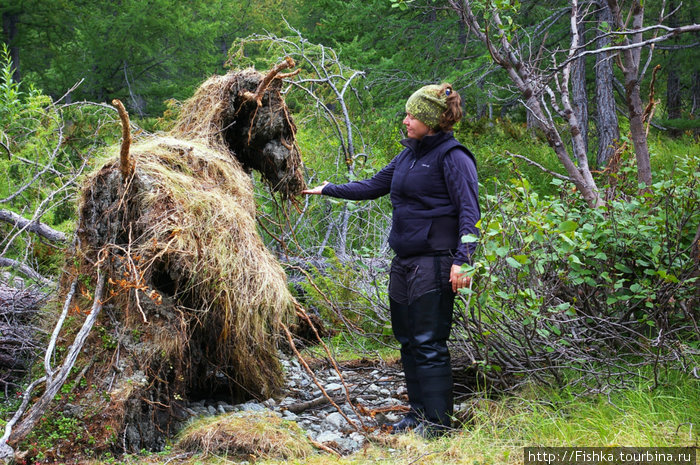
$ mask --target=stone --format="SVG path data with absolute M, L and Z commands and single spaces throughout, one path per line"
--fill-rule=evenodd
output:
M 333 442 L 338 443 L 342 439 L 341 435 L 335 432 L 331 431 L 325 431 L 317 435 L 315 440 L 322 443 Z
M 237 406 L 238 410 L 241 411 L 260 412 L 266 410 L 265 406 L 262 405 L 256 402 L 247 402 Z
M 335 412 L 329 414 L 325 419 L 324 423 L 328 424 L 331 427 L 335 429 L 340 429 L 349 425 L 346 420 L 339 412 Z
M 325 386 L 326 391 L 330 393 L 330 392 L 344 389 L 344 387 L 342 384 L 334 383 L 330 383 Z

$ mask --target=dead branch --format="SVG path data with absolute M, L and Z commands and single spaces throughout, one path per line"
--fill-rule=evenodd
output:
M 65 242 L 68 238 L 63 232 L 55 230 L 47 225 L 37 221 L 28 220 L 17 214 L 11 211 L 2 209 L 4 210 L 0 210 L 0 220 L 11 224 L 25 230 L 39 235 L 52 242 Z
M 305 320 L 314 333 L 317 339 L 324 349 L 329 359 L 340 379 L 343 386 L 347 402 L 356 414 L 358 413 L 350 398 L 349 390 L 341 371 L 338 366 L 327 345 L 326 345 L 311 319 L 302 306 L 297 303 L 295 303 L 297 314 Z M 357 415 L 363 430 L 367 430 L 363 422 L 359 414 Z
M 242 95 L 245 100 L 255 100 L 258 107 L 262 106 L 262 98 L 267 88 L 272 81 L 282 70 L 291 68 L 295 66 L 295 62 L 291 57 L 287 56 L 284 61 L 278 64 L 270 70 L 266 76 L 260 82 L 255 92 L 244 92 Z
M 70 347 L 60 369 L 51 377 L 45 377 L 47 385 L 45 391 L 29 410 L 26 415 L 13 431 L 9 435 L 9 441 L 15 444 L 23 439 L 31 430 L 36 423 L 44 414 L 50 403 L 66 381 L 89 334 L 102 308 L 102 300 L 105 282 L 105 274 L 100 272 L 98 267 L 98 279 L 94 295 L 93 304 L 90 312 Z M 0 448 L 4 442 L 0 440 Z
M 68 313 L 69 307 L 77 288 L 78 280 L 76 277 L 72 283 L 69 291 L 66 297 L 62 311 L 53 331 L 51 338 L 47 347 L 44 360 L 45 370 L 49 377 L 53 377 L 54 371 L 51 365 L 51 358 L 52 358 L 59 334 Z
M 638 42 L 621 45 L 617 45 L 605 47 L 593 50 L 586 50 L 573 56 L 568 58 L 550 71 L 557 72 L 565 66 L 571 61 L 589 55 L 603 54 L 616 51 L 624 51 L 635 50 L 671 39 L 685 33 L 692 33 L 700 31 L 700 24 L 692 24 L 690 25 L 682 26 L 675 28 L 669 28 L 662 25 L 658 25 L 646 28 L 643 30 L 661 29 L 671 31 L 666 34 Z M 618 31 L 606 33 L 605 35 L 613 35 L 625 37 L 629 35 L 637 34 L 641 31 L 636 29 L 629 31 Z
M 0 257 L 0 267 L 9 267 L 23 274 L 28 277 L 37 281 L 45 286 L 52 286 L 54 283 L 50 280 L 46 278 L 32 268 L 27 265 L 12 259 L 4 257 Z
M 293 413 L 298 414 L 305 411 L 309 409 L 323 406 L 328 403 L 332 400 L 337 403 L 342 401 L 342 396 L 335 396 L 330 399 L 324 396 L 320 396 L 311 400 L 303 402 L 293 404 L 283 407 L 287 410 Z
M 546 168 L 540 164 L 524 156 L 506 151 L 508 155 L 516 158 L 521 159 L 547 173 L 556 178 L 569 182 L 574 183 L 573 179 L 567 176 L 557 173 Z
M 46 377 L 41 377 L 30 384 L 25 391 L 23 397 L 21 405 L 10 420 L 5 426 L 5 431 L 3 435 L 0 439 L 0 460 L 6 460 L 11 459 L 14 455 L 14 450 L 7 442 L 13 430 L 12 429 L 26 409 L 31 397 L 32 392 L 35 388 L 46 380 Z
M 129 153 L 131 142 L 130 123 L 128 114 L 124 106 L 119 99 L 112 100 L 112 104 L 116 107 L 120 117 L 122 128 L 122 141 L 120 153 L 120 170 L 122 175 L 122 179 L 126 182 L 134 173 L 134 160 L 131 158 Z
M 643 113 L 642 121 L 649 123 L 653 114 L 654 108 L 658 102 L 655 99 L 655 87 L 657 75 L 658 72 L 661 68 L 661 64 L 657 64 L 653 70 L 652 75 L 652 79 L 650 84 L 649 97 L 649 101 Z M 649 127 L 647 123 L 647 133 Z

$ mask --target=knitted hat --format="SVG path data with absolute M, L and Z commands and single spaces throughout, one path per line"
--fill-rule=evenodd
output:
M 426 85 L 415 92 L 410 96 L 406 103 L 406 112 L 410 114 L 430 128 L 435 128 L 439 126 L 441 116 L 447 108 L 447 97 L 445 92 L 441 92 L 442 86 L 436 85 Z

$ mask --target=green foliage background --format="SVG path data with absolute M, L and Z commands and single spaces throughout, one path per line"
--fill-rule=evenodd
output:
M 634 155 L 627 149 L 621 152 L 621 169 L 611 173 L 599 167 L 596 178 L 610 195 L 606 210 L 589 210 L 571 187 L 506 153 L 523 154 L 554 173 L 563 169 L 541 134 L 528 128 L 525 113 L 501 69 L 494 67 L 484 46 L 471 39 L 462 22 L 439 0 L 334 0 L 178 1 L 166 0 L 109 2 L 24 0 L 0 0 L 4 45 L 0 63 L 0 194 L 3 207 L 30 218 L 37 211 L 41 221 L 68 234 L 74 230 L 77 188 L 71 180 L 94 167 L 99 153 L 119 140 L 117 115 L 103 103 L 121 98 L 139 127 L 154 131 L 167 128 L 182 102 L 208 75 L 250 65 L 264 71 L 296 47 L 311 61 L 297 58 L 301 79 L 316 77 L 313 66 L 325 61 L 327 72 L 346 78 L 359 70 L 344 101 L 355 136 L 356 157 L 348 166 L 343 144 L 348 128 L 335 129 L 330 120 L 342 117 L 339 98 L 323 83 L 313 84 L 314 98 L 294 85 L 284 91 L 299 130 L 298 137 L 310 184 L 368 178 L 399 152 L 405 99 L 417 86 L 449 80 L 464 97 L 466 118 L 455 128 L 456 137 L 477 155 L 483 216 L 478 244 L 474 265 L 467 270 L 476 278 L 474 288 L 463 293 L 487 330 L 476 333 L 468 314 L 457 329 L 457 343 L 473 342 L 480 350 L 479 371 L 494 381 L 507 372 L 522 383 L 530 378 L 499 355 L 499 344 L 519 344 L 523 363 L 542 359 L 531 370 L 552 373 L 558 384 L 571 386 L 587 376 L 586 386 L 609 389 L 611 372 L 596 371 L 612 358 L 628 362 L 620 377 L 634 372 L 657 389 L 657 362 L 674 369 L 692 368 L 700 347 L 694 296 L 698 285 L 691 245 L 700 217 L 700 151 L 697 120 L 698 47 L 656 50 L 649 65 L 663 65 L 657 81 L 657 115 L 648 135 L 655 184 L 641 192 L 634 176 Z M 304 303 L 327 321 L 347 330 L 353 350 L 379 350 L 391 343 L 386 302 L 386 264 L 391 255 L 385 243 L 391 210 L 387 200 L 351 203 L 324 198 L 304 198 L 296 207 L 279 201 L 256 179 L 261 234 L 283 259 L 318 260 L 306 270 L 313 279 L 294 288 Z M 565 1 L 528 2 L 510 14 L 514 25 L 508 33 L 529 37 L 534 45 L 554 50 L 568 42 L 566 21 L 558 21 L 547 35 L 539 27 L 567 6 Z M 10 240 L 15 230 L 0 222 L 2 256 L 31 261 L 43 275 L 58 277 L 64 264 L 61 253 L 26 234 Z M 592 316 L 626 331 L 616 344 L 578 345 L 573 333 Z M 533 432 L 527 425 L 533 414 L 549 425 L 551 408 L 532 403 L 506 422 L 535 441 L 543 429 Z M 677 76 L 682 97 L 680 117 L 668 114 L 667 82 Z M 677 11 L 679 23 L 698 22 L 700 3 L 684 2 Z M 491 409 L 475 409 L 482 426 L 494 434 L 507 434 L 490 422 Z M 553 436 L 566 443 L 578 434 L 563 432 L 556 418 Z M 344 214 L 349 218 L 345 248 L 337 242 Z M 587 88 L 593 95 L 593 60 L 588 62 Z M 595 160 L 595 125 L 591 125 L 590 160 Z M 648 19 L 658 16 L 659 5 L 648 1 Z M 602 424 L 612 423 L 609 410 L 598 408 Z M 690 45 L 695 37 L 674 39 L 674 45 Z M 55 169 L 36 176 L 49 161 Z M 654 346 L 662 332 L 673 337 Z M 682 420 L 697 420 L 697 408 Z M 620 120 L 624 143 L 627 122 Z M 594 354 L 581 362 L 580 354 Z

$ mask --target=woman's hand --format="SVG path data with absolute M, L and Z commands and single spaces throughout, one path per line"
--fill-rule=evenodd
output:
M 459 265 L 453 264 L 451 268 L 449 281 L 452 285 L 453 292 L 457 292 L 459 289 L 468 287 L 471 282 L 471 278 L 465 273 L 461 271 L 461 266 Z
M 301 194 L 312 195 L 321 195 L 322 193 L 323 188 L 329 183 L 328 181 L 324 181 L 322 184 L 313 188 L 309 189 L 302 190 Z

